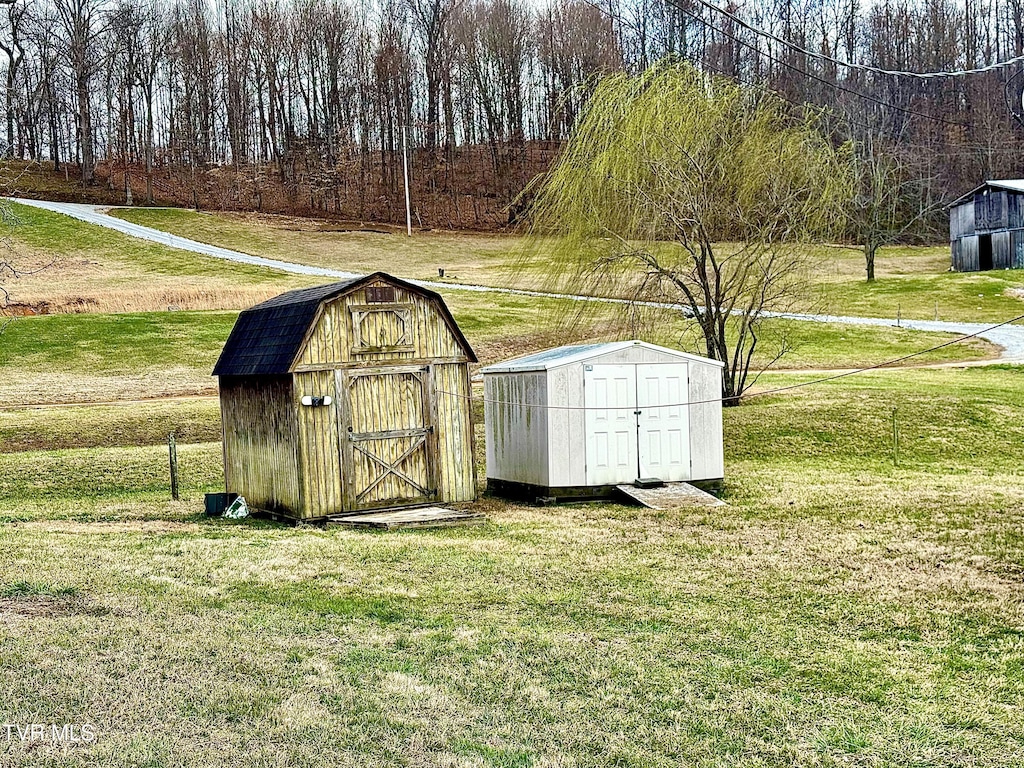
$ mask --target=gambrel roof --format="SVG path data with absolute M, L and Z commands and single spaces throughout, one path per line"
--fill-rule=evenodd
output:
M 235 324 L 213 371 L 214 376 L 249 376 L 280 375 L 289 373 L 301 351 L 308 332 L 316 320 L 321 306 L 345 294 L 371 283 L 382 281 L 429 298 L 436 307 L 471 362 L 477 362 L 475 354 L 439 294 L 382 272 L 376 272 L 367 276 L 310 288 L 289 291 L 242 312 Z

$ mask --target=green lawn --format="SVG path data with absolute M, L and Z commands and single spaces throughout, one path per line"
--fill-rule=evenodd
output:
M 124 400 L 212 392 L 216 382 L 210 374 L 238 313 L 229 311 L 186 311 L 141 313 L 50 315 L 21 318 L 7 325 L 0 340 L 0 405 Z M 509 295 L 451 291 L 447 297 L 457 320 L 483 362 L 494 362 L 550 346 L 587 340 L 629 338 L 631 333 L 611 311 L 587 318 L 581 326 L 573 327 L 560 323 L 564 302 Z M 792 348 L 779 364 L 792 368 L 851 367 L 876 364 L 946 342 L 954 336 L 892 328 L 870 328 L 787 321 L 770 321 L 764 331 L 764 357 L 785 340 Z M 666 315 L 665 321 L 642 334 L 652 340 L 700 353 L 692 327 L 679 317 Z M 934 351 L 915 359 L 920 364 L 974 359 L 995 356 L 993 345 L 975 340 Z
M 173 430 L 179 443 L 219 441 L 221 436 L 219 404 L 214 396 L 207 397 L 131 402 L 108 405 L 91 405 L 0 409 L 0 452 L 5 452 L 121 446 L 140 446 L 162 444 Z
M 57 368 L 88 373 L 127 374 L 148 370 L 193 367 L 211 370 L 237 316 L 237 312 L 161 312 L 151 313 L 52 315 L 22 318 L 6 327 L 0 349 L 0 366 L 43 372 Z
M 217 443 L 182 446 L 183 502 L 167 501 L 165 447 L 112 447 L 0 454 L 0 671 L 0 714 L 7 722 L 91 722 L 99 741 L 61 756 L 47 747 L 9 749 L 4 765 L 146 765 L 841 766 L 1016 766 L 1024 759 L 1024 635 L 1020 583 L 1024 562 L 1024 479 L 1015 450 L 1024 438 L 1024 397 L 1018 368 L 936 370 L 873 374 L 760 399 L 726 412 L 727 509 L 657 512 L 604 504 L 534 508 L 484 501 L 490 522 L 475 528 L 378 534 L 202 519 L 200 494 L 221 484 Z M 901 430 L 901 465 L 891 458 L 891 409 L 896 406 Z M 775 375 L 772 386 L 798 379 Z
M 874 317 L 894 317 L 899 313 L 906 319 L 935 320 L 958 320 L 974 322 L 1001 322 L 1024 314 L 1024 270 L 1006 270 L 994 272 L 956 274 L 947 272 L 930 275 L 912 275 L 879 279 L 872 283 L 853 281 L 827 285 L 823 302 L 828 311 L 837 314 Z
M 90 310 L 96 319 L 34 319 L 24 321 L 22 339 L 14 326 L 7 331 L 12 341 L 0 345 L 0 366 L 17 358 L 18 373 L 0 385 L 1 402 L 115 399 L 136 390 L 141 396 L 200 392 L 211 386 L 207 375 L 231 321 L 229 314 L 201 316 L 185 312 L 175 321 L 165 312 L 123 312 L 135 308 L 166 310 L 168 306 L 235 309 L 316 279 L 292 276 L 164 248 L 30 207 L 16 206 L 26 225 L 15 230 L 15 239 L 42 263 L 57 257 L 57 264 L 10 284 L 14 297 Z M 429 277 L 434 260 L 448 254 L 456 272 L 505 281 L 502 268 L 523 244 L 508 237 L 425 232 L 410 240 L 400 235 L 333 231 L 338 226 L 278 217 L 253 217 L 162 209 L 122 209 L 118 215 L 198 238 L 279 258 L 342 258 L 334 265 L 347 269 L 376 269 L 383 263 L 400 275 Z M 998 319 L 1020 310 L 1021 301 L 1004 293 L 1016 273 L 993 275 L 933 275 L 938 259 L 934 249 L 901 249 L 879 260 L 882 279 L 871 287 L 856 279 L 860 255 L 843 249 L 828 249 L 820 275 L 829 298 L 818 307 L 829 312 L 880 315 L 928 316 L 919 303 L 925 293 L 953 309 L 938 312 L 944 318 Z M 564 342 L 636 336 L 611 307 L 575 327 L 565 321 L 577 304 L 509 295 L 463 292 L 452 288 L 445 296 L 483 361 L 493 361 Z M 783 340 L 791 349 L 780 364 L 790 368 L 867 366 L 940 343 L 950 337 L 884 328 L 859 328 L 773 321 L 765 329 L 760 357 L 769 360 Z M 61 389 L 84 393 L 82 397 L 40 393 L 21 399 L 15 393 L 33 386 L 25 372 L 47 370 L 58 350 L 65 370 L 94 377 L 87 382 L 62 381 Z M 640 335 L 659 342 L 699 352 L 701 347 L 689 324 L 667 313 Z M 975 341 L 920 357 L 919 363 L 974 359 L 994 355 L 992 346 Z M 169 370 L 178 362 L 175 374 L 154 382 L 139 378 L 140 370 L 149 370 L 156 357 Z M 136 378 L 124 389 L 113 382 L 111 398 L 101 395 L 106 374 L 123 375 L 127 367 Z M 50 351 L 39 364 L 33 357 L 39 349 Z M 972 301 L 985 308 L 981 315 L 969 308 Z
M 499 285 L 518 283 L 543 288 L 536 266 L 514 274 L 503 267 L 526 254 L 526 242 L 520 237 L 441 232 L 418 233 L 410 240 L 396 230 L 390 234 L 325 230 L 315 221 L 282 217 L 209 213 L 172 209 L 115 209 L 116 216 L 184 236 L 254 254 L 357 271 L 378 269 L 383 257 L 394 274 L 412 278 L 437 278 L 437 267 L 444 267 L 460 281 Z M 919 247 L 898 246 L 882 249 L 876 261 L 878 279 L 870 285 L 864 281 L 863 255 L 854 249 L 827 247 L 812 249 L 812 283 L 817 287 L 812 302 L 819 311 L 842 315 L 928 319 L 956 321 L 998 322 L 1024 314 L 1024 300 L 1011 292 L 1024 289 L 1024 270 L 966 274 L 949 273 L 949 246 Z M 532 260 L 543 259 L 543 253 L 536 252 Z
M 146 271 L 154 275 L 213 277 L 228 277 L 247 282 L 287 282 L 291 276 L 272 269 L 225 261 L 135 238 L 104 227 L 95 226 L 64 215 L 17 203 L 10 203 L 20 222 L 13 232 L 15 239 L 30 249 L 60 254 L 70 252 L 87 253 L 95 257 L 109 256 L 126 263 L 134 263 L 145 267 Z
M 60 278 L 69 297 L 83 284 L 162 308 L 174 286 L 206 290 L 210 311 L 99 312 L 19 318 L 0 339 L 0 723 L 93 724 L 97 743 L 70 747 L 2 742 L 0 764 L 6 766 L 362 766 L 641 767 L 1020 766 L 1024 756 L 1024 367 L 883 370 L 782 392 L 770 390 L 820 378 L 814 373 L 766 373 L 745 405 L 725 411 L 727 508 L 652 511 L 604 503 L 537 508 L 482 498 L 488 522 L 478 527 L 378 533 L 205 519 L 202 494 L 223 489 L 218 401 L 179 396 L 212 392 L 210 371 L 237 314 L 226 310 L 302 283 L 245 272 L 223 262 L 121 246 L 43 216 L 35 233 L 42 258 L 64 238 L 75 250 Z M 621 316 L 602 311 L 571 327 L 562 302 L 451 290 L 444 296 L 481 359 L 491 362 L 560 343 L 631 335 Z M 783 361 L 794 369 L 875 364 L 951 338 L 902 330 L 774 321 L 765 327 L 765 351 L 784 338 L 794 349 Z M 893 284 L 905 310 L 937 288 L 965 313 L 976 282 L 1013 277 L 941 275 L 935 250 L 910 250 L 882 266 L 883 281 L 861 292 L 856 254 L 836 255 L 821 276 L 841 305 L 876 314 L 882 284 Z M 486 267 L 508 241 L 440 236 L 416 256 L 397 248 L 363 252 L 358 237 L 397 244 L 399 235 L 319 232 L 324 242 L 348 238 L 372 262 L 427 271 L 447 252 Z M 644 332 L 653 340 L 700 351 L 684 321 L 667 315 Z M 182 500 L 169 500 L 166 435 L 178 434 Z M 991 356 L 991 346 L 975 343 L 922 356 L 921 363 Z M 269 249 L 280 241 L 242 218 L 231 232 Z M 193 213 L 132 212 L 176 220 L 202 239 Z M 483 430 L 477 401 L 477 460 L 482 463 Z M 296 233 L 284 253 L 298 254 L 305 232 Z M 77 401 L 66 408 L 15 405 Z M 39 277 L 41 298 L 58 290 Z

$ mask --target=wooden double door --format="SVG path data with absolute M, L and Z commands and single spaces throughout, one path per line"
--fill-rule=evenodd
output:
M 343 488 L 346 509 L 357 511 L 429 503 L 437 499 L 437 474 L 433 380 L 430 366 L 353 369 L 337 372 L 337 390 L 343 399 L 340 405 L 344 428 L 341 438 Z

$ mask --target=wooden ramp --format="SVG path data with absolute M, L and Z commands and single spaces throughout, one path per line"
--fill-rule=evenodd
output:
M 429 527 L 445 527 L 483 523 L 484 515 L 478 512 L 463 511 L 430 506 L 424 507 L 388 510 L 364 514 L 330 516 L 327 522 L 327 526 L 341 526 L 353 528 L 372 528 L 389 530 L 400 528 Z
M 691 506 L 726 506 L 725 502 L 708 493 L 685 482 L 677 482 L 654 488 L 639 488 L 630 484 L 616 485 L 617 491 L 631 501 L 652 509 L 665 510 Z

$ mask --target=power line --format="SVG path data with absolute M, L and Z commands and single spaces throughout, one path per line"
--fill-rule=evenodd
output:
M 747 22 L 730 12 L 705 0 L 695 0 L 701 5 L 728 18 L 739 25 L 755 34 L 776 42 L 802 54 L 846 68 L 865 71 L 880 75 L 920 79 L 924 80 L 963 77 L 995 71 L 1024 62 L 1024 55 L 987 65 L 979 68 L 947 71 L 921 72 L 898 70 L 889 70 L 869 65 L 848 62 L 820 53 L 805 48 L 755 26 Z M 668 0 L 673 6 L 689 14 L 676 0 Z
M 691 12 L 678 3 L 678 0 L 668 0 L 669 3 L 690 17 L 711 29 L 746 47 L 755 53 L 829 87 L 875 103 L 883 107 L 943 124 L 966 129 L 967 124 L 915 111 L 883 100 L 839 84 L 814 74 L 761 50 L 760 48 L 716 26 L 707 20 Z M 862 123 L 861 127 L 870 127 Z
M 809 72 L 763 51 L 758 47 L 716 26 L 707 20 L 681 5 L 678 0 L 667 0 L 667 2 L 681 12 L 710 29 L 729 38 L 757 54 L 808 78 L 818 81 L 826 86 L 905 114 L 960 128 L 968 128 L 967 124 L 915 111 L 883 100 L 839 84 Z M 636 25 L 625 19 L 620 15 L 592 0 L 583 0 L 589 5 L 622 24 L 637 30 Z M 744 83 L 773 93 L 788 102 L 797 106 L 804 106 L 770 88 Z M 700 64 L 743 83 L 738 76 L 731 75 L 704 62 Z M 846 120 L 869 130 L 876 130 L 876 127 L 853 119 L 847 116 Z
M 960 337 L 877 364 L 850 370 L 808 381 L 743 395 L 743 399 L 773 395 L 890 367 L 914 358 L 978 337 L 1002 327 L 1024 319 L 1024 314 Z M 517 402 L 451 392 L 437 389 L 438 393 L 466 400 L 509 406 L 549 410 L 570 411 L 605 410 L 635 410 L 636 406 L 589 407 L 585 406 L 565 406 Z M 644 408 L 671 408 L 714 403 L 736 398 L 719 397 L 712 399 L 671 404 L 643 405 Z

